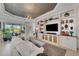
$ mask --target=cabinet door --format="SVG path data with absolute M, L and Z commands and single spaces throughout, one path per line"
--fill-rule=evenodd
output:
M 77 41 L 76 37 L 67 37 L 67 43 L 68 41 L 67 46 L 67 47 L 73 50 L 77 50 Z
M 76 38 L 74 37 L 62 36 L 60 38 L 60 45 L 61 45 L 66 48 L 73 49 L 71 50 L 76 50 L 77 49 L 77 45 Z
M 61 46 L 62 46 L 66 47 L 67 41 L 67 37 L 63 36 L 60 36 L 59 38 L 60 40 L 59 41 Z
M 57 43 L 57 36 L 53 36 L 53 42 L 56 43 Z

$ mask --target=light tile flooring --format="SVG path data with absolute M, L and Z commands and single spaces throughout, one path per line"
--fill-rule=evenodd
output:
M 0 56 L 11 56 L 11 46 L 10 42 L 2 43 L 0 41 Z
M 7 43 L 2 42 L 2 44 L 0 41 L 0 56 L 11 56 L 11 43 L 9 42 L 5 42 Z M 67 50 L 65 56 L 79 56 L 79 50 L 77 51 Z
M 79 56 L 79 49 L 78 51 L 68 50 L 67 49 L 65 56 Z

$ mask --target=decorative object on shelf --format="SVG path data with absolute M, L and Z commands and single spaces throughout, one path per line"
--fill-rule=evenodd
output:
M 67 23 L 65 26 L 65 29 L 69 28 L 68 27 Z
M 49 18 L 49 20 L 55 20 L 60 18 L 58 17 L 54 17 L 56 18 Z
M 45 22 L 46 24 L 48 20 L 45 20 Z
M 45 21 L 40 21 L 41 23 Z
M 52 18 L 55 19 L 59 19 L 59 17 L 54 17 L 56 18 Z
M 36 23 L 39 25 L 39 22 Z
M 72 37 L 74 32 L 72 30 L 71 32 L 70 30 L 70 34 Z
M 66 23 L 68 23 L 68 20 L 66 20 Z
M 61 27 L 62 31 L 64 28 L 65 27 Z
M 53 20 L 53 18 L 49 18 L 49 20 Z
M 65 32 L 67 37 L 68 35 L 69 37 L 69 32 L 68 31 Z
M 69 19 L 71 20 L 68 22 L 73 23 L 74 22 L 73 19 Z
M 64 20 L 61 20 L 61 24 L 64 24 Z
M 40 26 L 43 26 L 45 24 L 40 24 Z
M 40 30 L 43 30 L 43 28 L 40 28 Z
M 40 33 L 45 33 L 41 31 Z
M 65 35 L 65 32 L 63 31 L 62 30 L 60 34 L 62 35 Z
M 67 33 L 63 31 L 62 30 L 60 34 L 64 36 L 68 36 L 68 33 Z
M 71 15 L 69 13 L 65 13 L 64 16 L 67 17 Z
M 71 30 L 73 30 L 73 27 L 70 27 Z

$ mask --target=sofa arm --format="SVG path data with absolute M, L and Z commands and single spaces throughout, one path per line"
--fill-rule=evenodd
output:
M 37 49 L 31 54 L 31 56 L 35 56 L 40 53 L 43 53 L 44 49 L 45 48 L 41 47 Z

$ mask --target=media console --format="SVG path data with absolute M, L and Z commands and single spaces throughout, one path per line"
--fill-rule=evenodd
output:
M 74 35 L 74 37 L 70 36 L 64 36 L 58 35 L 46 34 L 41 34 L 41 32 L 38 36 L 38 39 L 45 42 L 50 44 L 53 45 L 57 46 L 61 48 L 74 50 L 77 51 L 77 39 Z

